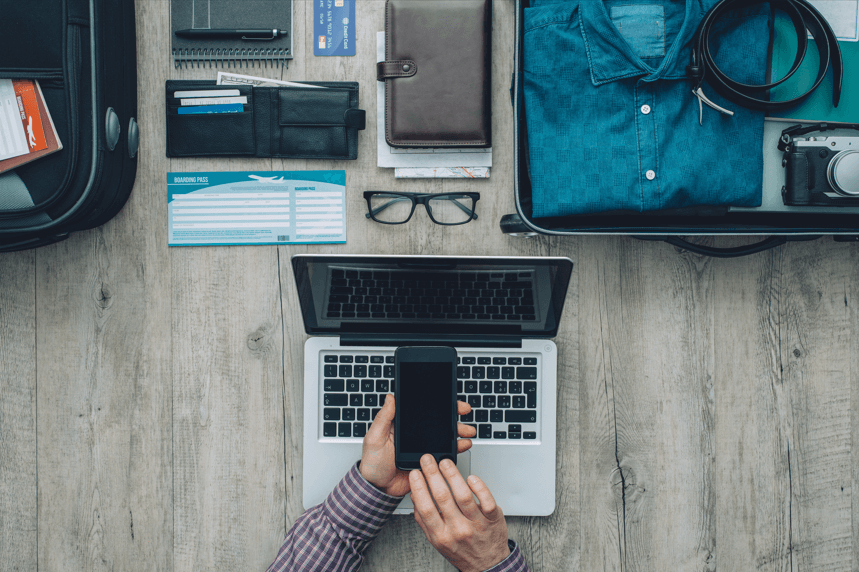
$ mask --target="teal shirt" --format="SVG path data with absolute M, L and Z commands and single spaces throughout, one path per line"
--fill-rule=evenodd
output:
M 534 217 L 560 216 L 622 210 L 640 212 L 703 205 L 761 206 L 763 112 L 747 110 L 725 100 L 704 82 L 704 93 L 717 104 L 735 112 L 731 117 L 704 106 L 703 125 L 699 125 L 699 104 L 686 73 L 696 27 L 715 0 L 535 0 L 524 14 L 523 85 L 529 143 L 530 169 Z M 730 76 L 747 84 L 765 83 L 771 14 L 767 5 L 759 5 L 724 19 L 714 42 L 715 61 Z

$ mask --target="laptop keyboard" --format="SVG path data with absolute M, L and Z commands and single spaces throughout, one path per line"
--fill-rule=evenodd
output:
M 454 271 L 429 273 L 416 271 L 336 269 L 332 271 L 326 314 L 327 318 L 385 319 L 482 320 L 523 322 L 537 320 L 533 290 L 533 271 L 487 272 Z
M 519 356 L 461 352 L 456 363 L 458 399 L 472 405 L 472 413 L 460 416 L 460 422 L 473 426 L 477 431 L 476 441 L 536 440 L 538 436 L 538 387 L 540 376 L 539 354 L 523 355 Z M 382 405 L 387 393 L 394 393 L 394 356 L 377 353 L 330 353 L 322 354 L 323 381 L 322 418 L 322 437 L 354 438 L 362 439 Z

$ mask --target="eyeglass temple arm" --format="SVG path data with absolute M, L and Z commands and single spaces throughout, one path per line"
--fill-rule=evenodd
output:
M 410 201 L 410 199 L 403 197 L 397 197 L 379 206 L 364 215 L 366 218 L 370 218 L 385 209 L 397 202 L 402 201 Z
M 474 219 L 476 220 L 478 217 L 473 210 L 465 206 L 460 203 L 454 198 L 450 198 L 446 199 L 449 200 L 464 212 Z

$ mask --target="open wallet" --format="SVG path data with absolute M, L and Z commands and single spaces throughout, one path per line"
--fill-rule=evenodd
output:
M 217 85 L 214 80 L 167 80 L 166 85 L 166 156 L 172 157 L 238 156 L 266 158 L 327 159 L 353 160 L 357 158 L 358 131 L 365 129 L 365 111 L 358 108 L 359 88 L 358 82 L 302 82 L 310 87 L 279 86 L 275 87 L 255 87 L 248 85 Z M 183 97 L 175 97 L 177 92 L 215 92 L 222 91 L 239 91 L 237 111 L 219 113 L 199 112 L 191 106 L 183 106 Z

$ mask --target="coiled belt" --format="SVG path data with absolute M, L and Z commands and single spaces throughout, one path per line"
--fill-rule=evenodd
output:
M 703 103 L 729 116 L 733 113 L 715 104 L 704 96 L 701 86 L 705 79 L 714 90 L 726 99 L 740 106 L 756 110 L 777 111 L 792 107 L 807 98 L 821 84 L 831 63 L 833 67 L 833 105 L 837 107 L 840 99 L 843 76 L 843 60 L 837 39 L 828 22 L 807 0 L 720 0 L 704 17 L 698 27 L 694 40 L 691 65 L 687 67 L 687 72 L 693 80 L 693 93 L 699 100 L 699 110 L 703 116 Z M 759 85 L 744 84 L 727 76 L 715 63 L 710 50 L 711 36 L 715 24 L 727 11 L 768 2 L 774 8 L 784 11 L 792 21 L 797 37 L 797 53 L 789 72 L 783 77 L 771 83 Z M 806 93 L 788 100 L 772 101 L 765 99 L 766 91 L 781 84 L 793 76 L 800 66 L 805 56 L 808 42 L 807 33 L 812 35 L 820 57 L 820 64 L 816 80 L 811 88 Z

